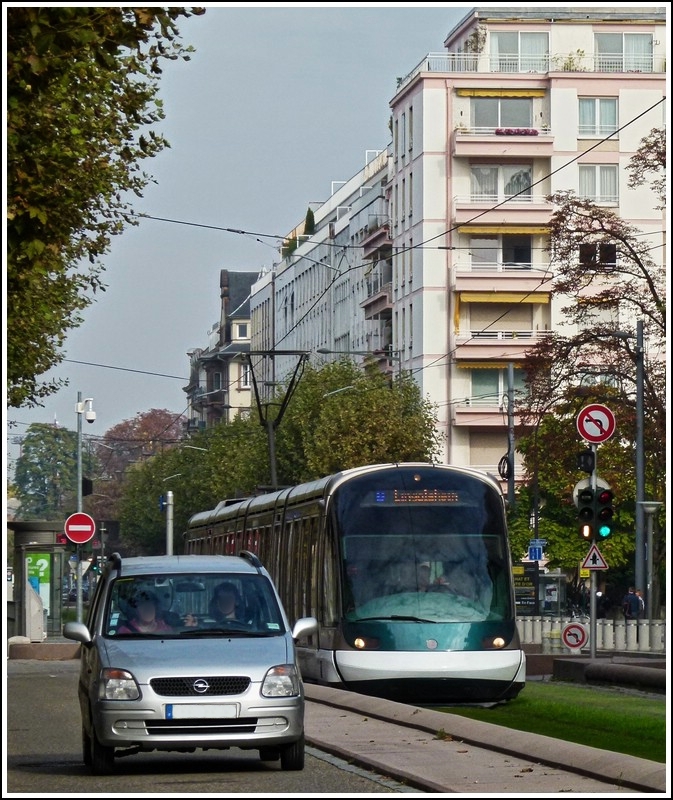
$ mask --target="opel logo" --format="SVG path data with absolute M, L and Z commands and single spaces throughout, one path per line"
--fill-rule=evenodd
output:
M 208 681 L 205 679 L 196 679 L 193 684 L 193 688 L 196 693 L 202 694 L 207 693 L 210 687 Z

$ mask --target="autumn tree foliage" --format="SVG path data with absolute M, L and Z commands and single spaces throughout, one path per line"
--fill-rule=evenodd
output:
M 188 59 L 191 48 L 181 47 L 176 19 L 202 13 L 203 9 L 23 5 L 7 8 L 6 101 L 7 224 L 6 229 L 7 279 L 7 394 L 10 407 L 32 406 L 64 385 L 60 379 L 42 383 L 39 377 L 62 360 L 61 348 L 69 330 L 82 323 L 81 311 L 93 301 L 92 295 L 103 290 L 101 257 L 108 252 L 111 237 L 137 222 L 127 198 L 140 195 L 152 177 L 141 170 L 141 163 L 169 146 L 166 140 L 150 128 L 165 117 L 157 95 L 162 59 Z
M 519 549 L 530 536 L 529 515 L 534 493 L 540 502 L 539 535 L 549 541 L 545 551 L 554 566 L 574 567 L 587 547 L 578 538 L 572 491 L 576 482 L 584 477 L 577 467 L 577 453 L 587 446 L 575 429 L 578 411 L 590 402 L 604 403 L 614 412 L 618 422 L 617 436 L 600 446 L 598 471 L 612 486 L 618 500 L 616 534 L 604 544 L 611 566 L 626 563 L 632 555 L 635 511 L 635 465 L 638 322 L 642 324 L 644 347 L 643 389 L 645 414 L 646 498 L 664 501 L 666 481 L 666 271 L 664 255 L 665 232 L 654 224 L 647 232 L 627 222 L 612 210 L 565 191 L 549 197 L 555 208 L 551 221 L 550 268 L 554 276 L 550 289 L 562 306 L 562 325 L 527 353 L 528 395 L 516 404 L 522 423 L 517 449 L 523 453 L 530 483 L 521 491 L 525 501 L 510 525 Z M 656 129 L 642 141 L 628 168 L 632 188 L 646 184 L 651 188 L 652 208 L 659 208 L 665 181 L 665 132 Z M 657 537 L 655 563 L 663 563 L 664 538 Z

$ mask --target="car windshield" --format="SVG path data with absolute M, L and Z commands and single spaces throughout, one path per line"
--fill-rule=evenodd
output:
M 189 574 L 122 576 L 113 582 L 109 596 L 103 630 L 105 635 L 117 637 L 160 636 L 193 637 L 224 634 L 235 635 L 278 635 L 285 632 L 285 625 L 271 584 L 267 577 L 257 574 L 207 573 Z

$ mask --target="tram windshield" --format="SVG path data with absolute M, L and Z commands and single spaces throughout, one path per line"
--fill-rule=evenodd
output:
M 335 506 L 342 558 L 344 612 L 347 620 L 382 619 L 407 619 L 443 622 L 473 622 L 511 618 L 510 562 L 502 501 L 493 487 L 468 475 L 420 469 L 414 472 L 416 484 L 410 487 L 386 485 L 387 474 L 366 476 L 340 488 Z M 394 472 L 391 479 L 411 480 L 408 473 Z

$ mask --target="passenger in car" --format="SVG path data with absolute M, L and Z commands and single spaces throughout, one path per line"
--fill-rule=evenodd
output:
M 238 591 L 235 585 L 231 582 L 225 581 L 217 586 L 214 591 L 214 595 L 210 605 L 210 613 L 212 617 L 218 621 L 222 621 L 231 619 L 235 620 L 239 618 L 239 611 L 241 603 L 241 599 Z
M 173 628 L 158 615 L 159 602 L 155 594 L 147 590 L 142 590 L 136 594 L 129 604 L 129 611 L 132 615 L 128 622 L 117 630 L 117 634 L 173 632 Z

